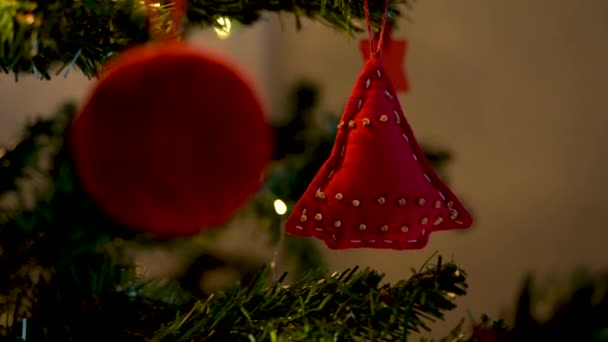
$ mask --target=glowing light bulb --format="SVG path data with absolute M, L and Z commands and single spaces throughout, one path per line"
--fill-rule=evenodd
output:
M 231 22 L 229 18 L 225 17 L 220 17 L 216 19 L 216 21 L 219 26 L 215 26 L 214 29 L 220 39 L 225 39 L 229 37 L 231 28 Z
M 277 214 L 282 215 L 284 215 L 287 211 L 287 207 L 285 203 L 282 200 L 278 199 L 274 201 L 274 208 Z

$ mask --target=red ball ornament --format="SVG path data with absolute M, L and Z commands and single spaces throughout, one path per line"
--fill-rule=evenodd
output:
M 87 193 L 113 219 L 136 230 L 166 237 L 193 235 L 204 228 L 223 224 L 254 193 L 260 184 L 263 170 L 270 158 L 272 146 L 269 126 L 265 120 L 262 108 L 251 88 L 236 71 L 221 60 L 179 42 L 166 42 L 133 48 L 116 59 L 99 82 L 79 116 L 75 119 L 71 132 L 71 145 L 76 172 Z

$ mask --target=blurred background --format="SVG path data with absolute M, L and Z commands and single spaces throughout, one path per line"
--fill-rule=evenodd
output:
M 606 244 L 608 236 L 604 215 L 608 210 L 607 162 L 603 159 L 607 147 L 608 109 L 604 95 L 608 89 L 608 44 L 608 2 L 601 0 L 562 1 L 540 0 L 487 1 L 483 0 L 421 0 L 415 5 L 409 21 L 401 18 L 393 32 L 395 39 L 407 39 L 408 47 L 404 63 L 412 91 L 399 97 L 407 117 L 419 139 L 429 145 L 448 149 L 452 158 L 445 170 L 452 188 L 471 209 L 477 221 L 469 231 L 434 234 L 425 250 L 404 252 L 372 250 L 331 251 L 319 244 L 329 270 L 340 270 L 355 265 L 370 266 L 387 273 L 387 280 L 394 281 L 408 276 L 410 267 L 418 267 L 435 251 L 455 260 L 469 275 L 470 294 L 460 300 L 458 311 L 448 315 L 448 327 L 470 311 L 476 315 L 486 313 L 497 316 L 512 309 L 523 278 L 529 271 L 542 279 L 584 267 L 594 270 L 608 267 Z M 315 120 L 323 122 L 328 114 L 337 120 L 364 62 L 357 44 L 365 35 L 352 39 L 312 22 L 304 21 L 302 30 L 296 32 L 294 16 L 267 15 L 266 19 L 251 27 L 232 27 L 228 37 L 219 37 L 215 31 L 194 32 L 190 38 L 192 44 L 225 54 L 235 61 L 248 74 L 266 104 L 270 121 L 280 122 L 289 110 L 289 95 L 298 81 L 307 80 L 319 87 L 319 99 L 314 111 Z M 70 100 L 82 102 L 95 83 L 73 70 L 68 77 L 42 81 L 23 74 L 17 83 L 12 75 L 0 75 L 0 144 L 9 144 L 18 137 L 27 119 L 51 114 L 61 104 Z M 221 249 L 236 255 L 245 250 L 264 260 L 271 259 L 273 251 L 261 240 L 258 248 L 251 248 L 251 237 L 257 221 L 243 219 L 233 223 L 235 227 L 221 238 Z M 146 251 L 140 257 L 151 275 L 170 275 L 180 269 L 183 261 L 178 252 Z

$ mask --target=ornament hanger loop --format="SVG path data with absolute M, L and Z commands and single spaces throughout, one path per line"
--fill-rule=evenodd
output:
M 154 39 L 180 39 L 182 35 L 182 22 L 186 12 L 186 5 L 185 0 L 173 0 L 171 12 L 171 25 L 166 31 L 159 13 L 159 9 L 161 6 L 160 0 L 145 0 L 145 6 L 147 7 L 150 29 L 150 36 Z
M 381 55 L 382 45 L 384 39 L 384 35 L 385 29 L 387 25 L 388 9 L 388 5 L 390 0 L 385 0 L 385 2 L 380 32 L 376 41 L 373 36 L 371 21 L 371 15 L 369 7 L 369 0 L 364 0 L 364 11 L 366 20 L 369 39 L 370 52 L 370 56 L 374 56 L 378 57 Z M 374 42 L 376 42 L 376 46 L 374 46 Z

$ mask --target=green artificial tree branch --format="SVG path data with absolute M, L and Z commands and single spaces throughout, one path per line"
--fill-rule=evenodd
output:
M 0 69 L 5 73 L 28 73 L 44 79 L 52 78 L 51 69 L 55 63 L 60 66 L 54 75 L 67 75 L 73 68 L 78 68 L 88 77 L 95 77 L 108 58 L 134 45 L 141 44 L 150 40 L 150 28 L 146 9 L 140 0 L 101 0 L 97 1 L 53 0 L 0 0 Z M 300 18 L 305 17 L 324 23 L 332 29 L 349 34 L 362 31 L 360 22 L 363 17 L 363 0 L 188 0 L 186 27 L 196 26 L 206 28 L 218 25 L 217 18 L 226 17 L 246 25 L 254 24 L 267 12 L 289 12 L 295 15 L 297 28 L 300 28 Z M 384 0 L 369 0 L 373 25 L 377 28 L 381 21 Z M 394 18 L 400 14 L 394 4 L 404 4 L 408 9 L 412 0 L 392 0 L 388 17 Z M 171 1 L 162 1 L 160 18 L 170 19 Z M 166 22 L 157 24 L 166 27 Z
M 248 287 L 239 287 L 213 295 L 206 300 L 196 302 L 189 309 L 176 316 L 175 320 L 159 330 L 153 340 L 161 342 L 166 341 L 330 341 L 405 341 L 409 333 L 429 330 L 428 323 L 437 319 L 442 319 L 445 311 L 455 308 L 454 299 L 466 293 L 465 273 L 452 263 L 443 263 L 439 257 L 437 265 L 426 265 L 409 278 L 394 285 L 382 283 L 383 275 L 368 269 L 362 271 L 355 269 L 329 275 L 313 275 L 292 285 L 283 285 L 281 279 L 270 286 L 266 285 L 264 272 Z

